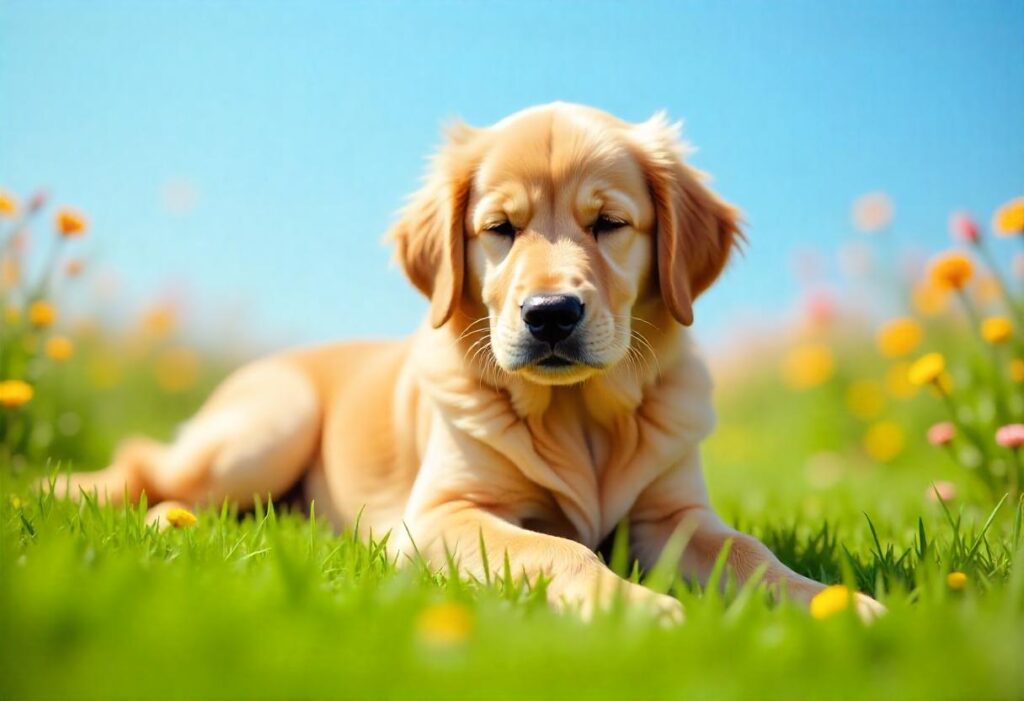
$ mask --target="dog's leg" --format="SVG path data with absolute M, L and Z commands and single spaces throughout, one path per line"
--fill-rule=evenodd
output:
M 727 526 L 709 506 L 700 471 L 689 466 L 657 481 L 642 494 L 635 505 L 631 520 L 631 535 L 638 558 L 644 567 L 651 567 L 657 560 L 672 534 L 679 530 L 689 535 L 680 565 L 680 574 L 706 585 L 719 555 L 728 543 L 727 568 L 742 585 L 764 566 L 763 582 L 775 590 L 782 590 L 795 600 L 806 604 L 826 586 L 797 573 L 785 565 L 763 544 L 755 538 Z M 864 619 L 872 618 L 884 611 L 884 607 L 869 596 L 857 593 L 854 598 L 857 610 Z
M 56 481 L 55 490 L 59 497 L 79 498 L 81 491 L 96 492 L 100 500 L 118 503 L 125 497 L 136 501 L 144 490 L 151 504 L 173 499 L 190 505 L 218 504 L 227 499 L 246 509 L 256 497 L 276 496 L 292 486 L 312 458 L 320 431 L 321 410 L 314 386 L 296 369 L 281 360 L 260 361 L 239 371 L 225 382 L 171 444 L 165 445 L 146 439 L 134 439 L 124 444 L 109 467 L 96 473 L 76 473 Z
M 500 576 L 507 556 L 512 573 L 534 582 L 541 576 L 548 580 L 547 596 L 551 604 L 558 608 L 577 608 L 585 618 L 591 616 L 595 610 L 608 609 L 619 595 L 628 603 L 645 607 L 665 622 L 676 622 L 682 620 L 682 608 L 678 600 L 624 580 L 607 568 L 594 553 L 581 544 L 567 539 L 526 530 L 469 502 L 452 502 L 435 508 L 409 526 L 413 543 L 401 548 L 408 554 L 417 554 L 425 558 L 431 567 L 444 568 L 450 556 L 457 562 L 461 571 L 482 581 L 488 576 L 488 561 L 490 577 Z

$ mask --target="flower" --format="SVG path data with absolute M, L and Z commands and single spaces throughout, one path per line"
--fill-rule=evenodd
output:
M 967 243 L 976 243 L 979 239 L 979 229 L 977 224 L 969 212 L 963 211 L 954 212 L 950 217 L 949 222 L 949 230 L 954 240 Z
M 181 347 L 173 347 L 162 351 L 155 361 L 153 370 L 156 381 L 163 390 L 170 393 L 179 393 L 193 387 L 199 378 L 200 362 L 196 353 L 187 348 Z
M 1017 234 L 1024 233 L 1024 197 L 1017 197 L 1007 202 L 998 209 L 993 216 L 992 227 L 995 232 L 1004 236 L 1011 236 Z
M 186 528 L 194 525 L 197 521 L 196 515 L 186 509 L 178 507 L 167 509 L 165 516 L 166 521 L 172 526 L 176 528 Z
M 43 328 L 51 326 L 56 321 L 56 310 L 53 305 L 43 300 L 39 300 L 31 304 L 28 311 L 28 318 L 32 325 L 38 328 Z
M 899 357 L 913 352 L 921 342 L 923 334 L 920 324 L 910 317 L 900 317 L 887 322 L 880 327 L 876 335 L 876 342 L 881 354 L 887 357 Z
M 905 443 L 903 429 L 893 421 L 879 421 L 871 426 L 866 433 L 863 440 L 863 446 L 867 454 L 874 460 L 878 462 L 889 462 L 901 453 Z
M 432 646 L 439 647 L 448 647 L 463 642 L 472 632 L 474 620 L 470 612 L 464 605 L 452 602 L 430 605 L 420 613 L 416 625 L 417 633 L 420 640 Z
M 45 354 L 50 358 L 58 362 L 68 360 L 73 354 L 74 348 L 71 340 L 63 336 L 55 336 L 48 338 L 45 344 Z
M 22 406 L 31 400 L 34 394 L 33 388 L 26 382 L 19 380 L 7 380 L 5 381 L 0 381 L 0 406 L 8 408 L 17 408 Z
M 980 332 L 984 340 L 991 344 L 999 344 L 1005 342 L 1010 338 L 1012 331 L 1012 326 L 1010 320 L 1004 317 L 991 317 L 984 320 L 981 324 Z
M 848 609 L 852 598 L 849 588 L 844 585 L 831 585 L 821 591 L 813 597 L 810 603 L 810 613 L 813 618 L 821 620 L 831 617 Z
M 950 443 L 956 435 L 956 430 L 954 426 L 951 422 L 946 421 L 937 423 L 930 427 L 927 432 L 927 439 L 932 445 L 939 446 L 944 446 Z
M 87 222 L 83 216 L 74 210 L 65 207 L 58 210 L 55 216 L 55 225 L 58 232 L 62 237 L 71 238 L 84 234 L 87 226 Z
M 924 316 L 935 316 L 943 312 L 947 308 L 949 300 L 949 290 L 938 286 L 930 279 L 924 279 L 913 287 L 912 294 L 912 302 L 915 311 Z
M 945 358 L 939 353 L 933 352 L 925 355 L 919 358 L 910 365 L 907 373 L 907 377 L 911 384 L 921 386 L 938 381 L 945 369 Z
M 46 190 L 40 189 L 35 192 L 30 198 L 27 204 L 29 212 L 34 213 L 38 211 L 44 207 L 48 196 Z
M 965 255 L 956 251 L 952 251 L 941 254 L 932 260 L 929 271 L 932 282 L 939 288 L 951 290 L 962 290 L 971 277 L 974 270 L 971 260 Z
M 81 273 L 84 268 L 84 262 L 80 259 L 75 258 L 67 261 L 65 265 L 65 272 L 68 277 L 76 277 Z
M 17 214 L 18 208 L 17 202 L 13 195 L 6 191 L 0 189 L 0 217 L 13 217 Z
M 1012 360 L 1009 365 L 1009 375 L 1012 381 L 1018 383 L 1024 382 L 1024 360 L 1017 358 Z
M 910 363 L 905 361 L 893 364 L 887 371 L 885 378 L 885 387 L 890 396 L 897 399 L 907 399 L 914 396 L 918 391 L 918 387 L 910 382 L 908 378 L 908 372 L 910 367 Z
M 847 389 L 846 402 L 848 408 L 858 419 L 867 420 L 875 418 L 881 414 L 885 407 L 885 394 L 879 381 L 865 379 L 852 382 Z
M 960 571 L 953 571 L 948 574 L 946 578 L 947 585 L 951 590 L 958 591 L 964 589 L 968 581 L 968 576 L 964 573 Z
M 852 215 L 855 227 L 863 233 L 873 233 L 883 230 L 891 223 L 893 216 L 893 204 L 889 196 L 881 192 L 871 192 L 860 197 L 854 202 Z
M 828 380 L 833 374 L 835 363 L 832 351 L 827 345 L 819 344 L 809 344 L 791 349 L 783 359 L 782 370 L 782 375 L 788 386 L 794 389 L 808 389 L 822 384 Z
M 1007 448 L 1016 449 L 1024 445 L 1024 424 L 1016 423 L 1003 426 L 998 429 L 995 436 L 995 440 L 999 445 Z
M 956 486 L 950 481 L 935 481 L 926 491 L 926 495 L 929 500 L 933 502 L 949 502 L 956 498 L 957 492 Z

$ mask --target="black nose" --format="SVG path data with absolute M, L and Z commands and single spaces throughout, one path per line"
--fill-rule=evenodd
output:
M 535 295 L 527 298 L 521 308 L 521 317 L 534 338 L 552 345 L 568 337 L 582 318 L 584 311 L 584 306 L 578 297 L 567 295 Z

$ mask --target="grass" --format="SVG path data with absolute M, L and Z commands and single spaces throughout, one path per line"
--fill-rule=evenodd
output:
M 706 449 L 713 500 L 725 516 L 764 539 L 791 567 L 829 582 L 843 581 L 879 596 L 891 611 L 869 627 L 850 614 L 818 621 L 793 604 L 774 605 L 760 587 L 699 590 L 680 582 L 662 583 L 686 605 L 687 622 L 666 630 L 624 609 L 601 615 L 590 624 L 548 611 L 539 588 L 514 581 L 494 560 L 492 582 L 470 582 L 414 564 L 396 568 L 378 544 L 367 544 L 350 533 L 336 535 L 320 520 L 268 509 L 240 517 L 229 509 L 203 511 L 193 528 L 160 532 L 143 525 L 144 506 L 116 508 L 61 502 L 27 490 L 29 473 L 6 476 L 0 514 L 3 573 L 0 577 L 0 697 L 5 698 L 701 698 L 1020 698 L 1024 691 L 1024 569 L 1021 565 L 1022 506 L 1003 502 L 997 509 L 972 499 L 946 507 L 924 499 L 923 486 L 944 472 L 927 446 L 912 445 L 895 463 L 881 467 L 861 458 L 844 433 L 832 433 L 828 387 L 787 398 L 788 414 L 752 422 L 747 414 L 779 388 L 753 382 L 754 392 L 722 392 L 724 424 Z M 849 471 L 829 486 L 810 485 L 803 474 L 823 449 L 843 454 Z M 775 443 L 780 426 L 799 426 L 813 424 L 784 445 Z M 946 574 L 960 569 L 970 578 L 963 591 L 949 590 Z M 736 444 L 761 446 L 760 460 L 753 460 Z M 617 551 L 610 560 L 629 574 L 629 560 Z

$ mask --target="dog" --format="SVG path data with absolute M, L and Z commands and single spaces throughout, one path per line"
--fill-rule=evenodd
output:
M 825 586 L 785 567 L 762 543 L 725 525 L 709 505 L 698 448 L 714 424 L 710 377 L 688 338 L 695 299 L 717 279 L 742 237 L 738 212 L 709 189 L 702 174 L 687 165 L 678 127 L 659 114 L 641 124 L 627 123 L 594 108 L 557 103 L 520 111 L 485 129 L 455 124 L 431 163 L 427 177 L 388 234 L 402 270 L 430 302 L 425 321 L 412 337 L 402 341 L 346 343 L 290 351 L 251 363 L 226 379 L 170 445 L 139 437 L 125 442 L 104 471 L 72 474 L 59 488 L 72 497 L 91 491 L 112 502 L 147 494 L 156 521 L 171 508 L 221 504 L 226 499 L 248 508 L 257 495 L 279 497 L 297 485 L 338 530 L 360 521 L 361 532 L 390 533 L 389 547 L 442 568 L 452 557 L 464 574 L 482 578 L 490 558 L 531 579 L 544 578 L 550 603 L 589 615 L 621 598 L 671 621 L 683 618 L 680 601 L 617 577 L 594 551 L 623 520 L 628 523 L 631 553 L 645 569 L 653 566 L 675 533 L 684 533 L 679 575 L 705 582 L 727 543 L 727 565 L 740 583 L 760 573 L 768 585 L 806 603 Z M 881 605 L 858 594 L 857 609 L 876 613 Z

